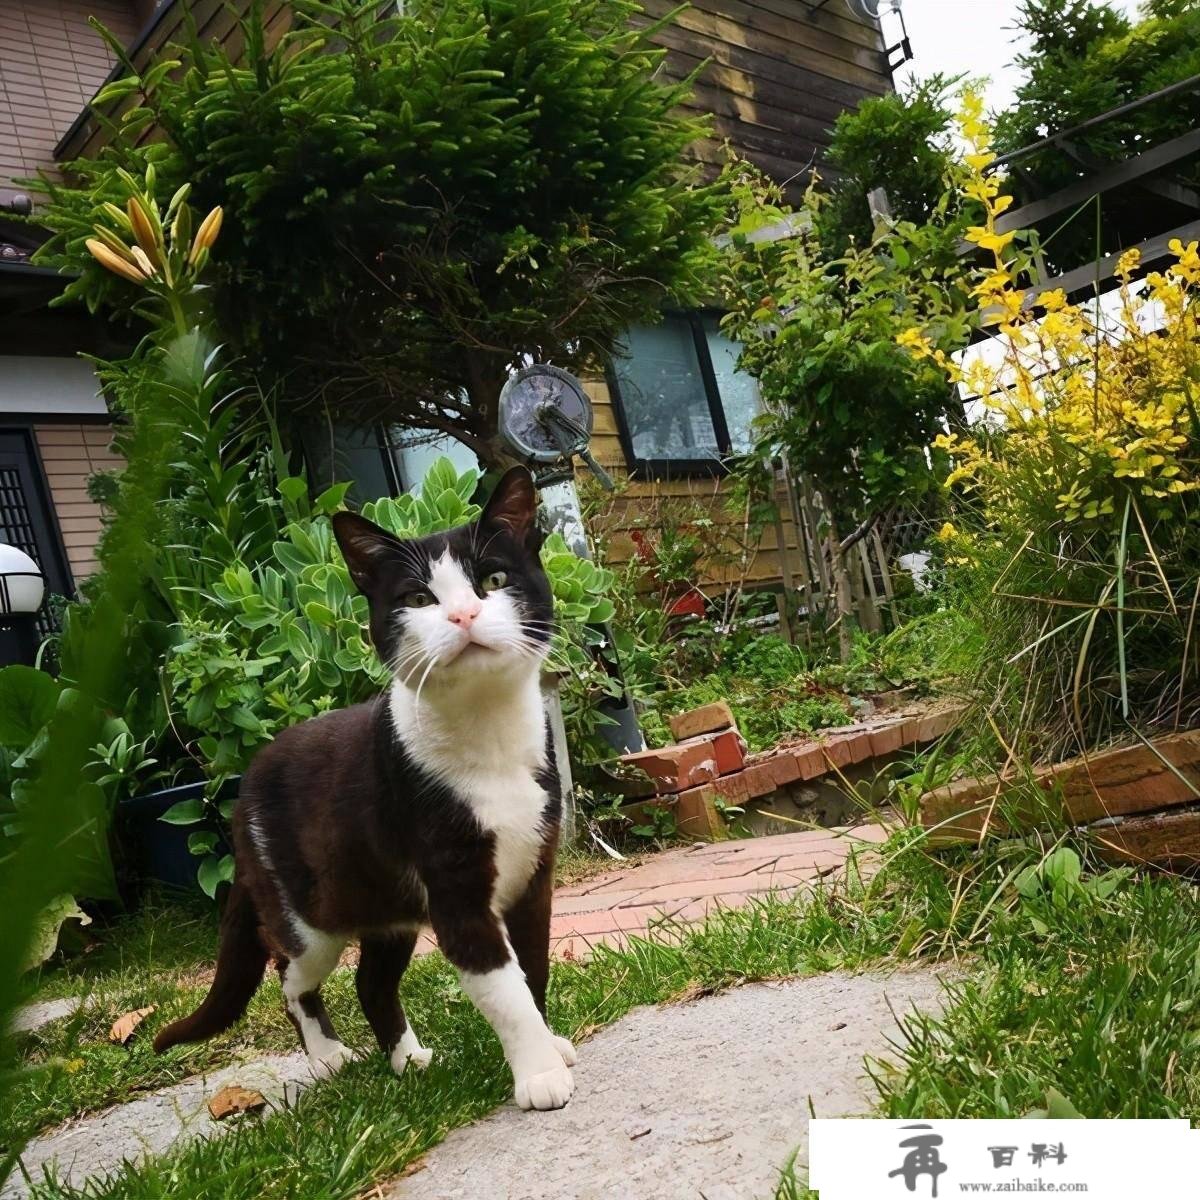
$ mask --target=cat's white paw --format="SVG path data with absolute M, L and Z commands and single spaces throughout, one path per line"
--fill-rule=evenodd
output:
M 418 1044 L 407 1046 L 403 1043 L 395 1047 L 390 1056 L 391 1066 L 397 1075 L 402 1075 L 410 1063 L 419 1070 L 425 1070 L 430 1064 L 433 1054 L 432 1049 L 424 1047 Z
M 566 1067 L 573 1067 L 578 1062 L 578 1056 L 576 1048 L 567 1038 L 552 1034 L 552 1039 Z
M 336 1074 L 353 1059 L 354 1053 L 350 1048 L 339 1042 L 333 1042 L 324 1047 L 317 1053 L 312 1053 L 308 1056 L 311 1069 L 316 1079 L 327 1079 Z
M 515 1096 L 517 1104 L 524 1110 L 549 1110 L 561 1108 L 567 1103 L 574 1091 L 574 1079 L 565 1064 L 548 1071 L 516 1079 Z

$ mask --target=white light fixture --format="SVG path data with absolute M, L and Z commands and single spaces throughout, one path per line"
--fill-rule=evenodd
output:
M 23 551 L 12 545 L 0 543 L 0 621 L 13 616 L 30 616 L 36 613 L 41 605 L 45 590 L 43 574 L 35 561 Z

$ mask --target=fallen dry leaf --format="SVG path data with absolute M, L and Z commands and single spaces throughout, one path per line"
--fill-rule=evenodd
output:
M 146 1017 L 155 1011 L 155 1006 L 147 1007 L 127 1012 L 117 1019 L 111 1027 L 109 1036 L 111 1041 L 123 1045 L 127 1043 L 137 1028 Z
M 208 1108 L 213 1120 L 222 1120 L 234 1115 L 246 1112 L 257 1112 L 266 1106 L 267 1100 L 260 1092 L 235 1085 L 231 1085 L 222 1089 L 208 1101 Z

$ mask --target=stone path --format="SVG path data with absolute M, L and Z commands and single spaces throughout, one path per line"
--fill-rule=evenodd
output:
M 596 944 L 623 945 L 631 935 L 645 935 L 653 923 L 665 920 L 684 923 L 700 921 L 715 907 L 736 908 L 768 893 L 787 896 L 841 870 L 854 851 L 865 874 L 877 860 L 871 851 L 885 840 L 891 831 L 879 825 L 859 825 L 693 845 L 656 854 L 638 864 L 614 865 L 613 870 L 555 890 L 550 943 L 555 957 L 571 960 L 586 957 Z M 417 954 L 427 953 L 437 946 L 428 932 L 418 941 Z
M 10 1032 L 15 1033 L 32 1032 L 52 1022 L 74 1015 L 82 1003 L 79 999 L 74 997 L 44 1001 L 28 1005 L 16 1011 L 10 1022 Z
M 889 976 L 832 974 L 779 983 L 751 985 L 682 1005 L 638 1009 L 581 1045 L 575 1097 L 557 1112 L 523 1113 L 510 1103 L 476 1124 L 454 1132 L 426 1156 L 416 1171 L 380 1189 L 385 1200 L 756 1200 L 772 1196 L 782 1167 L 794 1151 L 798 1166 L 807 1162 L 808 1113 L 830 1117 L 868 1114 L 874 1105 L 874 1090 L 864 1073 L 863 1056 L 888 1056 L 899 1018 L 913 1008 L 937 1012 L 943 994 L 939 978 L 929 971 L 904 971 Z
M 262 1093 L 270 1105 L 277 1107 L 292 1103 L 314 1079 L 305 1055 L 298 1052 L 288 1055 L 272 1055 L 235 1064 L 194 1077 L 160 1091 L 67 1124 L 28 1143 L 22 1154 L 23 1165 L 35 1182 L 41 1180 L 44 1168 L 51 1166 L 59 1178 L 78 1188 L 87 1180 L 119 1169 L 123 1162 L 163 1154 L 180 1141 L 226 1133 L 244 1118 L 235 1117 L 219 1124 L 211 1118 L 206 1103 L 224 1086 L 233 1084 Z M 0 1200 L 13 1200 L 29 1190 L 18 1172 L 0 1190 Z

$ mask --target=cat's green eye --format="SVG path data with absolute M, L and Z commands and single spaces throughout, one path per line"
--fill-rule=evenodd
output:
M 414 591 L 405 596 L 403 602 L 406 607 L 413 608 L 422 608 L 427 607 L 435 603 L 434 598 L 428 591 Z
M 495 571 L 484 577 L 481 582 L 481 588 L 486 593 L 494 591 L 504 587 L 507 581 L 507 576 L 505 572 L 501 571 Z

